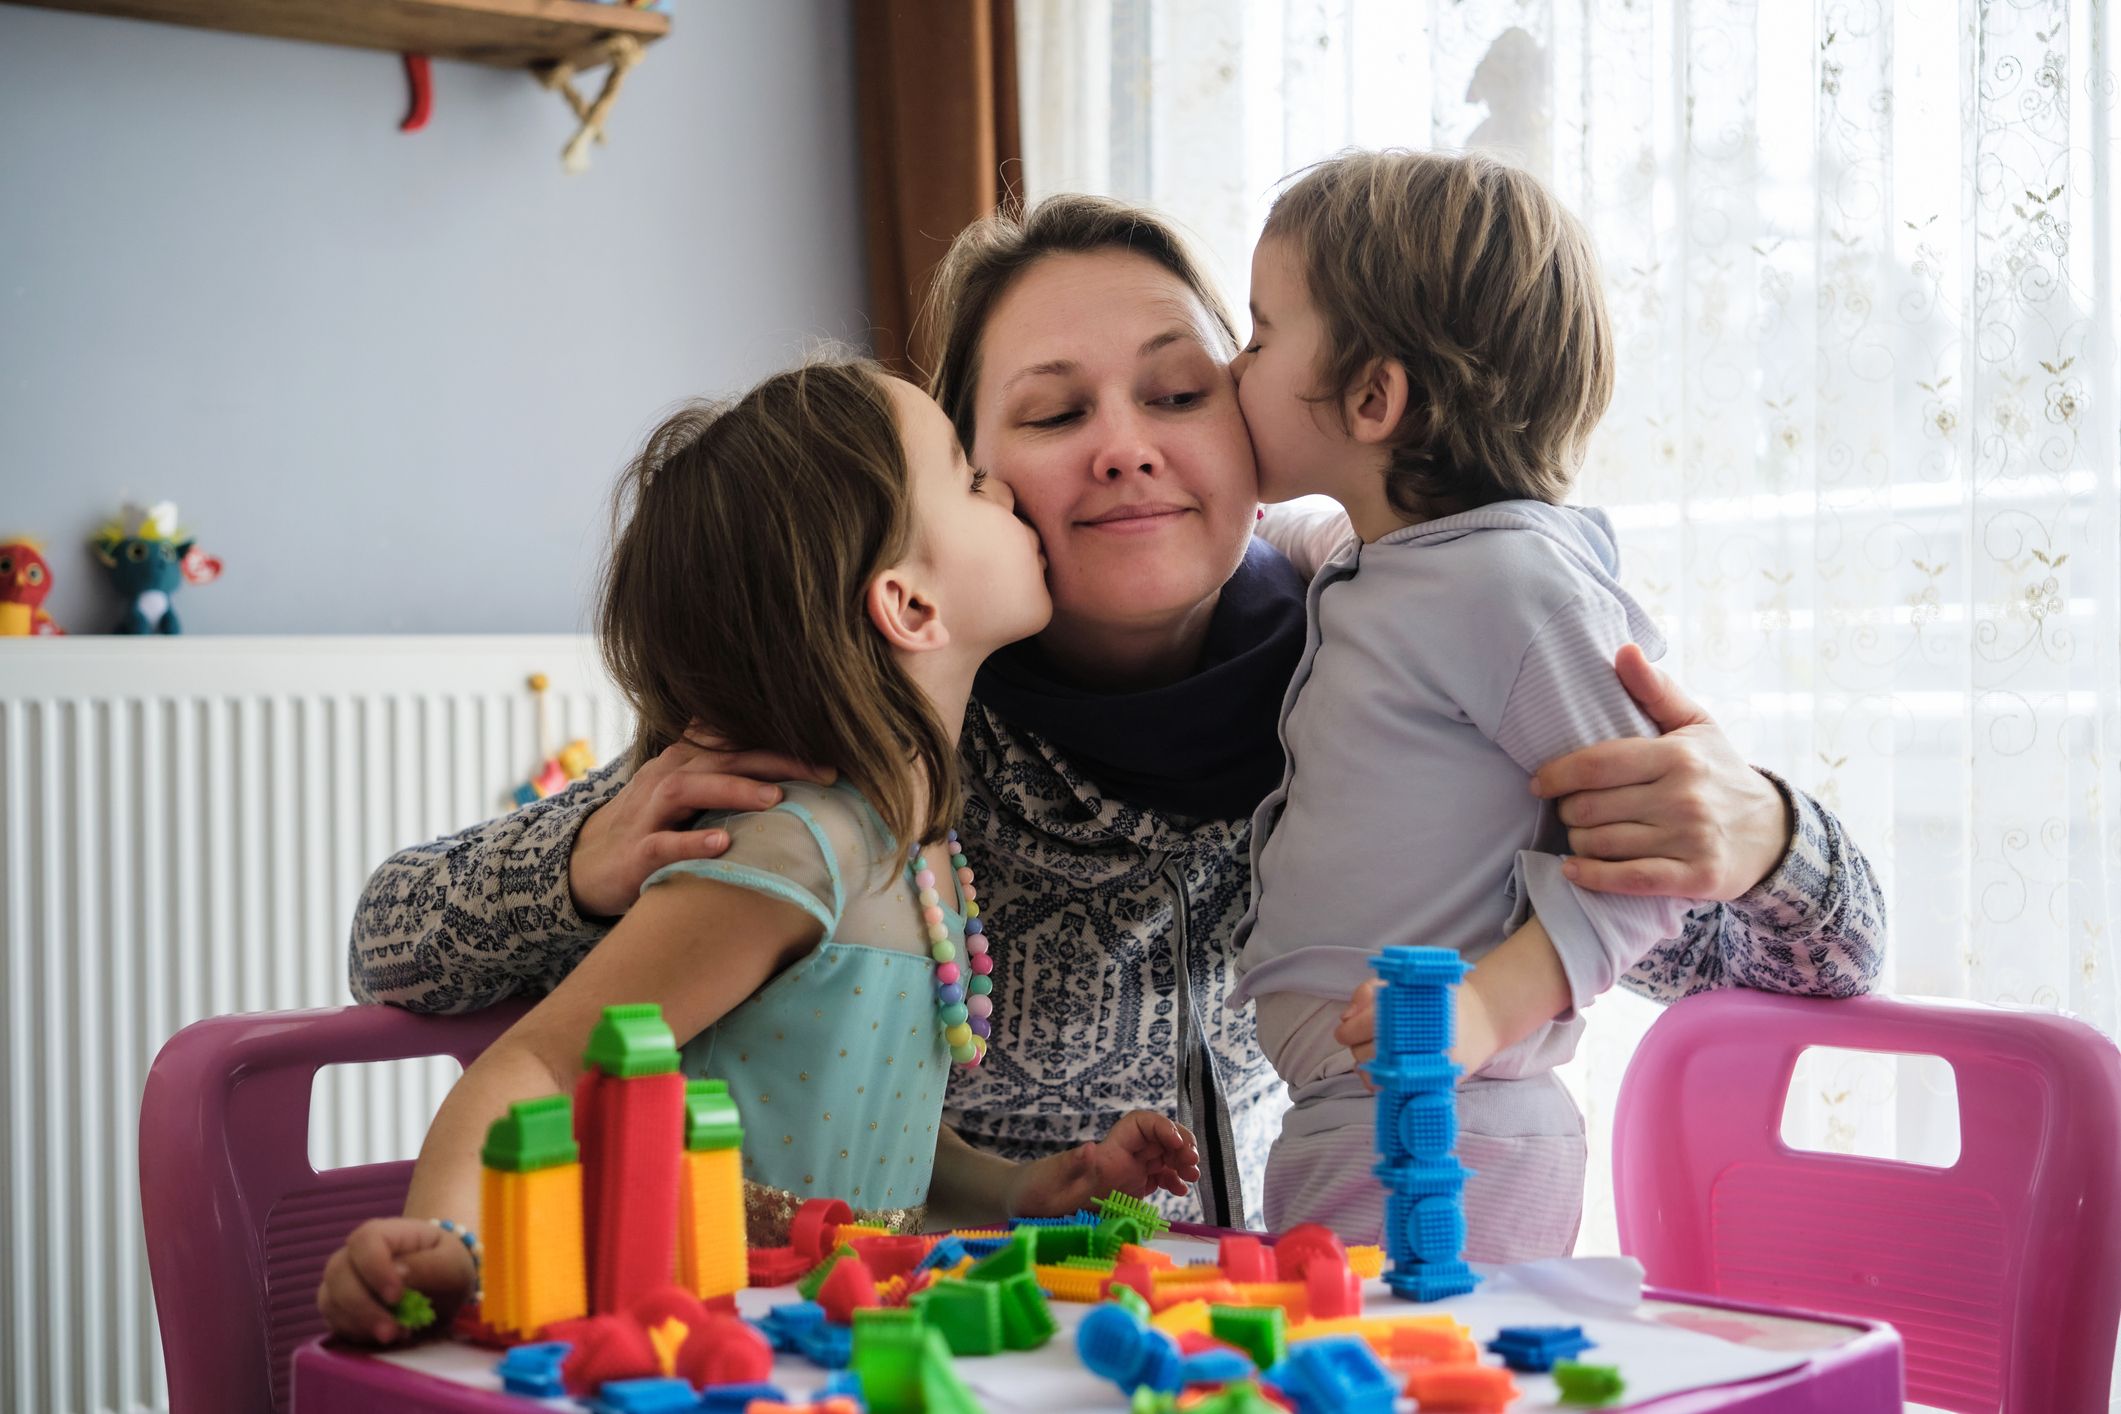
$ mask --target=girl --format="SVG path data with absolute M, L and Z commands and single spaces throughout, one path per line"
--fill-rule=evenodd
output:
M 412 1285 L 447 1313 L 475 1286 L 471 1246 L 451 1231 L 476 1227 L 482 1137 L 513 1101 L 573 1089 L 586 1040 L 606 1004 L 655 1001 L 681 1041 L 686 1074 L 726 1079 L 741 1112 L 750 1244 L 779 1245 L 795 1209 L 807 1197 L 846 1198 L 862 1221 L 913 1229 L 932 1194 L 953 1208 L 1018 1214 L 1063 1213 L 1107 1190 L 1184 1192 L 1200 1173 L 1191 1135 L 1164 1117 L 1135 1110 L 1098 1142 L 1022 1167 L 953 1147 L 931 1177 L 948 1067 L 981 1061 L 987 1028 L 987 943 L 972 881 L 949 828 L 960 802 L 956 741 L 978 665 L 996 648 L 1041 630 L 1051 613 L 1036 533 L 1013 516 L 1010 492 L 970 466 L 947 419 L 926 395 L 864 362 L 823 362 L 773 377 L 727 408 L 687 408 L 660 426 L 619 487 L 620 529 L 601 592 L 600 631 L 606 663 L 639 717 L 634 763 L 652 759 L 702 719 L 787 760 L 830 763 L 837 782 L 787 781 L 771 808 L 717 819 L 730 844 L 720 858 L 663 867 L 611 935 L 463 1075 L 436 1116 L 414 1172 L 403 1217 L 366 1222 L 328 1264 L 318 1302 L 335 1334 L 384 1342 L 401 1334 L 388 1309 Z

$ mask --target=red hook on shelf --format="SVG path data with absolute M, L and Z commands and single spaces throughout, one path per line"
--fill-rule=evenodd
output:
M 409 110 L 399 126 L 402 132 L 419 132 L 427 123 L 432 109 L 432 86 L 429 57 L 423 54 L 407 53 L 402 56 L 410 91 Z

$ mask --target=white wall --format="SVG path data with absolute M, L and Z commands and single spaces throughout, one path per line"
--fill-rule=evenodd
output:
M 685 396 L 733 389 L 798 355 L 813 334 L 861 339 L 865 328 L 850 23 L 846 0 L 680 0 L 673 30 L 630 76 L 588 174 L 564 176 L 557 155 L 573 125 L 560 100 L 524 74 L 438 63 L 434 115 L 426 132 L 398 133 L 406 85 L 396 56 L 0 5 L 0 515 L 0 537 L 24 531 L 43 539 L 59 586 L 47 606 L 70 631 L 108 632 L 118 611 L 83 543 L 123 499 L 173 500 L 226 575 L 178 597 L 188 632 L 549 632 L 583 627 L 612 477 L 664 406 Z

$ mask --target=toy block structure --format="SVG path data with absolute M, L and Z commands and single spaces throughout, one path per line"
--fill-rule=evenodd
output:
M 573 1107 L 565 1095 L 555 1095 L 517 1103 L 490 1127 L 482 1152 L 481 1209 L 486 1230 L 481 1318 L 494 1332 L 525 1340 L 550 1322 L 579 1318 L 588 1312 L 583 1247 L 583 1170 L 573 1132 Z
M 722 1080 L 695 1080 L 685 1084 L 684 1153 L 680 1177 L 678 1236 L 678 1284 L 704 1301 L 731 1297 L 748 1283 L 748 1260 L 740 1149 L 743 1133 L 736 1105 Z
M 601 1314 L 624 1310 L 638 1297 L 669 1284 L 677 1266 L 679 1197 L 685 1128 L 686 1087 L 674 1038 L 657 1005 L 607 1006 L 584 1051 L 586 1070 L 576 1090 L 576 1135 L 585 1163 L 583 1206 L 591 1312 Z
M 1427 1302 L 1472 1291 L 1478 1279 L 1462 1260 L 1465 1226 L 1462 1198 L 1467 1172 L 1455 1157 L 1457 1068 L 1446 1056 L 1456 1033 L 1453 990 L 1471 968 L 1454 950 L 1394 946 L 1371 962 L 1385 983 L 1376 1000 L 1376 1059 L 1368 1068 L 1378 1091 L 1376 1137 L 1380 1160 L 1375 1171 L 1387 1189 L 1386 1222 L 1387 1284 L 1401 1298 Z

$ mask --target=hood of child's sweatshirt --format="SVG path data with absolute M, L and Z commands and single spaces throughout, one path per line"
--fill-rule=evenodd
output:
M 1530 500 L 1509 500 L 1404 528 L 1382 537 L 1381 544 L 1434 545 L 1472 535 L 1501 531 L 1532 532 L 1557 546 L 1579 570 L 1614 596 L 1625 610 L 1630 636 L 1652 661 L 1662 656 L 1666 645 L 1655 623 L 1619 582 L 1620 555 L 1617 538 L 1608 515 L 1600 508 L 1556 505 Z

